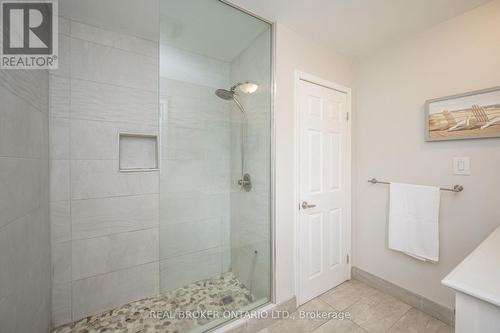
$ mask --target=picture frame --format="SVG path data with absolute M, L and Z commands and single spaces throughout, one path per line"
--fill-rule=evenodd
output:
M 427 142 L 438 141 L 489 138 L 500 137 L 500 86 L 492 88 L 486 89 L 429 100 L 425 104 L 425 137 Z

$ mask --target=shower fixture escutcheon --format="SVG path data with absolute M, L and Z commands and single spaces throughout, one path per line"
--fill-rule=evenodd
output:
M 246 192 L 250 192 L 252 188 L 251 176 L 247 173 L 245 173 L 243 177 L 243 179 L 241 179 L 238 181 L 238 185 L 242 187 Z

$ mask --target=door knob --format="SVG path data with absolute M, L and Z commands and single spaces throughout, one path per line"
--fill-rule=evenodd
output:
M 316 207 L 316 205 L 312 205 L 308 204 L 305 200 L 304 202 L 302 202 L 301 206 L 303 209 L 307 209 Z

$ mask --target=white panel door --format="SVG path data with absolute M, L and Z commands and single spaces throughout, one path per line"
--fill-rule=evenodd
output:
M 347 178 L 348 156 L 348 121 L 347 117 L 348 107 L 347 94 L 308 82 L 300 80 L 299 87 L 299 117 L 300 127 L 299 138 L 300 144 L 299 161 L 300 194 L 299 249 L 299 303 L 302 304 L 347 280 L 349 266 L 347 260 L 347 217 L 348 189 L 349 183 Z

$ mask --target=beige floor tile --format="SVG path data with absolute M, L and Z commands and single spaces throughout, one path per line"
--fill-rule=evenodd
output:
M 320 298 L 331 306 L 335 309 L 340 311 L 344 310 L 358 301 L 362 298 L 366 297 L 370 298 L 378 292 L 375 289 L 368 286 L 363 283 L 356 280 L 351 280 L 344 283 L 320 296 Z
M 438 320 L 416 309 L 412 308 L 387 332 L 390 333 L 453 333 L 453 328 Z
M 328 321 L 328 319 L 321 319 L 317 318 L 313 319 L 309 318 L 301 318 L 300 313 L 304 314 L 316 312 L 334 312 L 336 311 L 320 299 L 316 298 L 300 307 L 297 311 L 291 315 L 291 317 L 279 321 L 268 328 L 271 333 L 307 333 L 312 331 Z
M 347 320 L 331 320 L 321 326 L 312 332 L 314 333 L 366 333 L 366 331 L 351 321 L 346 319 Z
M 368 297 L 364 297 L 347 309 L 351 316 L 351 320 L 370 333 L 378 333 L 385 332 L 399 320 L 411 307 L 391 296 L 390 296 L 377 291 Z
M 258 332 L 256 333 L 272 333 L 268 330 L 270 329 L 264 328 L 266 329 L 261 330 Z

